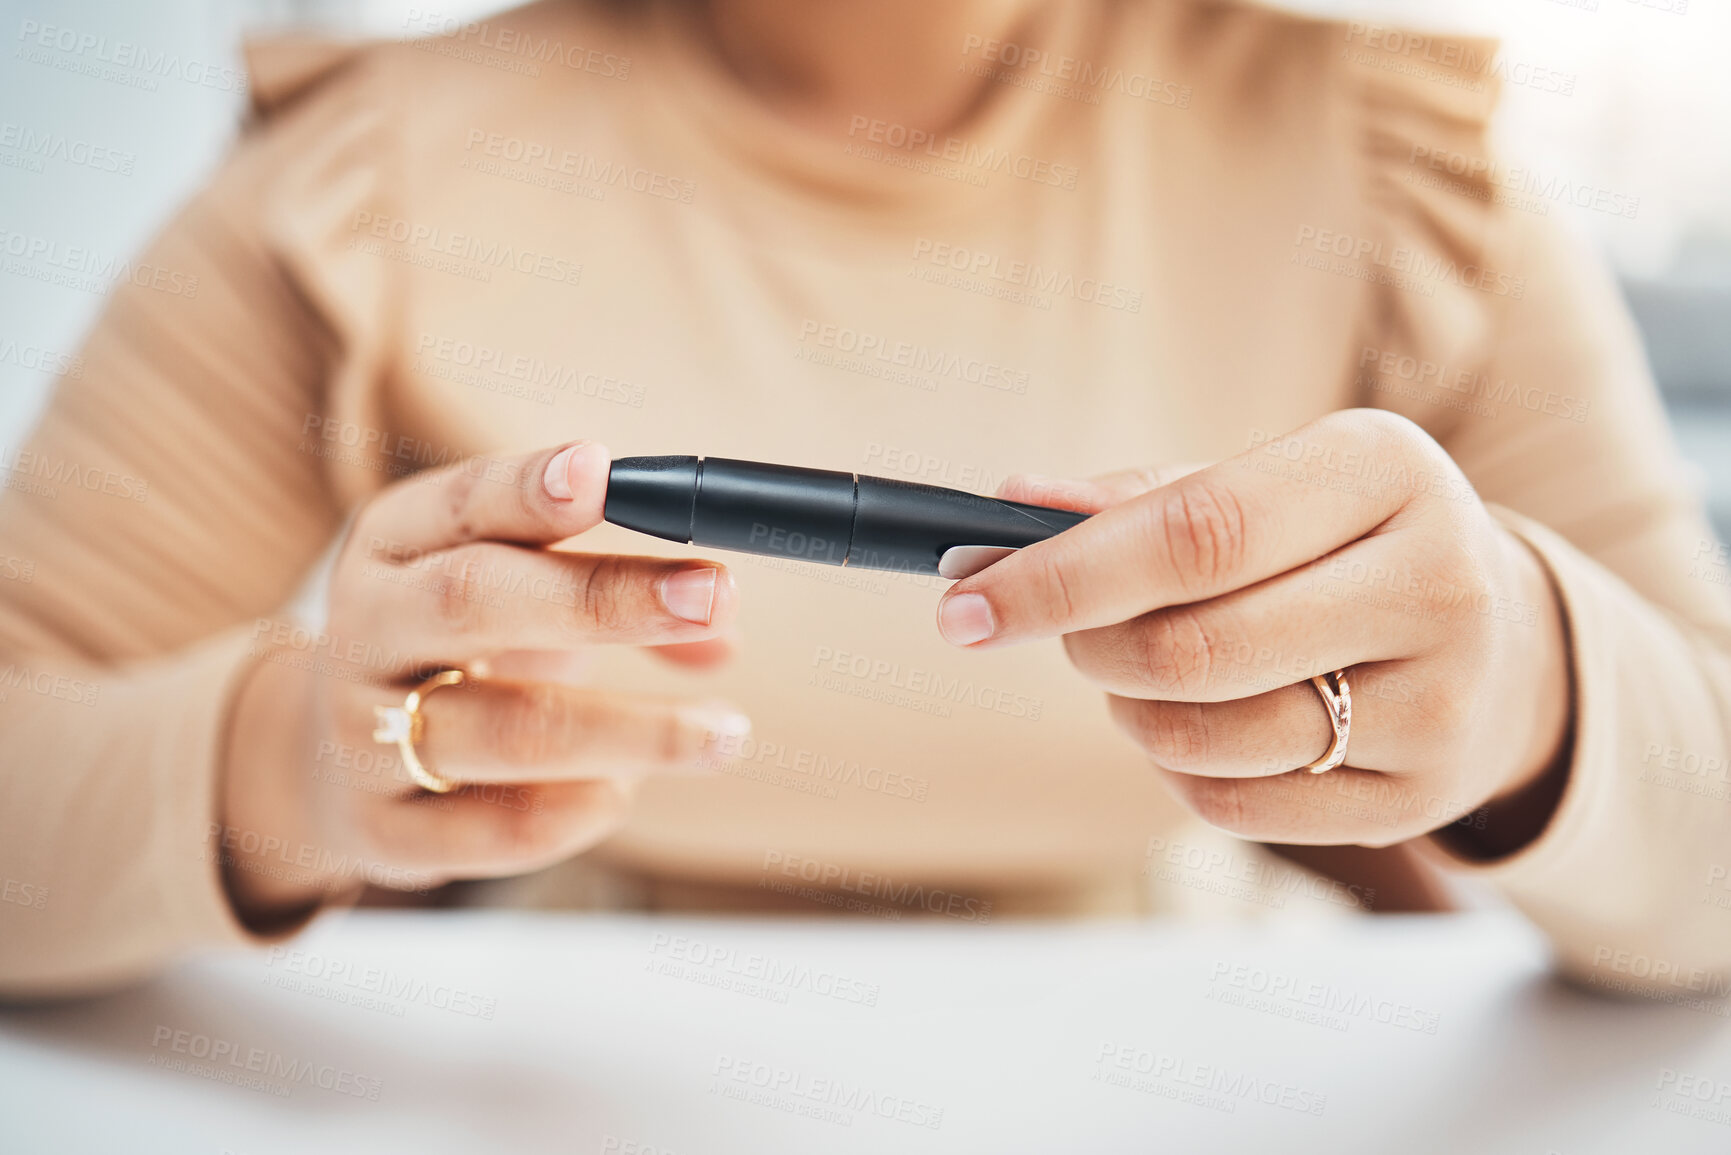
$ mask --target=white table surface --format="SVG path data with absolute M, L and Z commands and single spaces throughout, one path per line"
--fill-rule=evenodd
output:
M 331 917 L 282 950 L 196 959 L 149 986 L 93 1001 L 0 1011 L 0 1153 L 533 1152 L 687 1155 L 727 1152 L 1415 1152 L 1731 1152 L 1731 1019 L 1717 1012 L 1595 999 L 1549 980 L 1538 936 L 1508 914 L 1366 919 L 1313 927 L 1161 924 L 900 925 L 531 914 L 375 912 Z M 1281 992 L 1259 1006 L 1242 1001 L 1273 985 Z

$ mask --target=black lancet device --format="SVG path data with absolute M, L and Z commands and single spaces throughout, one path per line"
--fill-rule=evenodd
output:
M 823 564 L 957 578 L 966 577 L 1018 549 L 1053 536 L 1084 521 L 1088 514 L 996 499 L 936 486 L 848 473 L 719 458 L 658 456 L 621 458 L 613 461 L 603 516 L 610 523 L 672 541 Z

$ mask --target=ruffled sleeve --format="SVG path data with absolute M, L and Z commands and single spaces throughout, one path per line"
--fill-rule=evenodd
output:
M 1489 42 L 1433 40 L 1416 50 L 1349 52 L 1340 67 L 1361 108 L 1365 188 L 1376 237 L 1391 259 L 1368 297 L 1357 381 L 1363 403 L 1401 412 L 1426 428 L 1449 450 L 1504 528 L 1534 552 L 1548 570 L 1566 619 L 1573 690 L 1568 783 L 1547 828 L 1525 848 L 1493 863 L 1445 853 L 1445 861 L 1491 880 L 1550 935 L 1563 971 L 1600 990 L 1637 992 L 1677 1002 L 1731 991 L 1731 874 L 1731 608 L 1727 572 L 1695 485 L 1671 436 L 1635 330 L 1605 267 L 1564 227 L 1573 205 L 1547 191 L 1570 186 L 1567 173 L 1534 173 L 1496 155 L 1488 133 L 1500 69 Z
M 390 301 L 400 289 L 394 264 L 380 256 L 369 240 L 376 228 L 405 220 L 399 199 L 398 79 L 389 65 L 389 50 L 326 41 L 292 38 L 252 43 L 247 49 L 255 113 L 275 147 L 290 159 L 275 182 L 259 190 L 259 227 L 284 273 L 308 299 L 328 328 L 336 347 L 317 420 L 311 420 L 297 448 L 324 461 L 327 481 L 344 505 L 355 504 L 395 477 L 381 450 L 386 419 L 377 387 L 382 371 Z
M 64 379 L 29 444 L 9 454 L 0 510 L 0 558 L 17 559 L 17 580 L 0 580 L 0 884 L 0 996 L 96 989 L 144 974 L 192 946 L 249 940 L 224 895 L 216 788 L 231 695 L 269 650 L 270 620 L 291 598 L 356 495 L 338 491 L 320 433 L 332 421 L 367 422 L 388 292 L 384 262 L 357 260 L 347 248 L 356 215 L 388 202 L 391 141 L 388 80 L 369 51 L 254 50 L 254 120 L 217 177 L 128 268 L 82 350 L 80 372 Z
M 1371 31 L 1345 49 L 1339 64 L 1360 116 L 1360 157 L 1372 248 L 1366 263 L 1373 289 L 1366 324 L 1366 347 L 1403 355 L 1421 349 L 1433 365 L 1465 368 L 1483 361 L 1492 340 L 1490 298 L 1501 292 L 1520 292 L 1510 272 L 1489 265 L 1494 213 L 1489 124 L 1498 99 L 1499 81 L 1483 64 L 1494 59 L 1496 44 L 1486 40 L 1425 38 L 1414 51 L 1412 35 Z M 1411 390 L 1370 390 L 1368 374 L 1358 382 L 1365 403 L 1402 412 L 1431 427 L 1448 423 L 1447 407 L 1415 405 Z

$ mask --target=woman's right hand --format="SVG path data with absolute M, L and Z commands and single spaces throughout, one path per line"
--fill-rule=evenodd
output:
M 511 460 L 483 459 L 397 482 L 363 507 L 336 561 L 329 588 L 328 626 L 315 647 L 269 651 L 236 696 L 218 797 L 219 823 L 212 835 L 237 912 L 253 927 L 264 930 L 364 881 L 414 891 L 452 879 L 512 875 L 548 865 L 594 845 L 623 822 L 635 779 L 646 773 L 695 768 L 706 744 L 749 728 L 744 716 L 723 704 L 616 693 L 581 685 L 584 649 L 601 644 L 647 645 L 682 665 L 707 665 L 727 656 L 721 633 L 735 613 L 738 594 L 725 567 L 706 561 L 573 553 L 546 549 L 601 522 L 611 457 L 602 445 L 581 442 Z M 424 699 L 425 732 L 415 748 L 431 771 L 460 785 L 449 794 L 429 794 L 412 783 L 394 748 L 374 742 L 375 706 L 400 706 L 406 693 L 431 673 L 457 666 L 470 672 L 469 683 L 433 691 Z

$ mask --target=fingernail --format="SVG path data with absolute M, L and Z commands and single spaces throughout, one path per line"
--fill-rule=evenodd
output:
M 681 710 L 682 720 L 693 730 L 701 733 L 702 737 L 696 763 L 699 768 L 713 771 L 721 769 L 724 760 L 739 753 L 739 743 L 750 734 L 752 727 L 750 718 L 725 702 L 688 706 Z
M 711 619 L 717 582 L 717 572 L 712 566 L 678 571 L 664 579 L 661 586 L 661 598 L 671 613 L 687 622 L 708 625 Z
M 968 593 L 949 597 L 940 604 L 938 618 L 939 631 L 948 642 L 959 646 L 971 645 L 991 637 L 996 630 L 990 605 L 981 594 Z
M 753 724 L 748 716 L 726 703 L 705 705 L 696 709 L 694 713 L 711 741 L 727 738 L 740 739 L 750 735 Z
M 584 444 L 580 442 L 564 448 L 550 460 L 544 472 L 543 483 L 547 494 L 555 500 L 568 501 L 575 497 L 570 477 L 570 463 L 576 452 Z
M 590 472 L 598 472 L 604 476 L 610 461 L 610 455 L 605 447 L 593 441 L 579 441 L 560 451 L 548 463 L 543 478 L 544 487 L 549 496 L 558 501 L 570 501 L 575 499 L 578 485 Z

